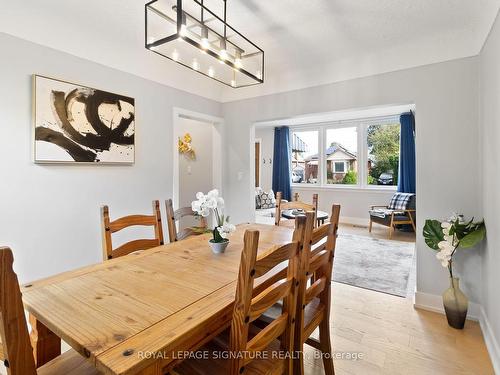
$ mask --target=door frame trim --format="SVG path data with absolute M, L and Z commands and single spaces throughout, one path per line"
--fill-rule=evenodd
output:
M 178 150 L 178 138 L 182 136 L 181 119 L 190 119 L 206 123 L 213 126 L 212 148 L 213 152 L 212 156 L 214 165 L 212 169 L 212 179 L 214 187 L 218 189 L 221 195 L 223 194 L 223 168 L 221 168 L 223 160 L 224 128 L 224 119 L 219 117 L 214 116 L 177 107 L 173 107 L 173 143 L 172 196 L 174 207 L 179 207 L 179 168 L 180 156 Z

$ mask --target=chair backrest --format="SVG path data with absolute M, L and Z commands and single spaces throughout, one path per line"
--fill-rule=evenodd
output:
M 246 231 L 244 237 L 244 246 L 241 259 L 230 337 L 230 353 L 241 353 L 249 355 L 236 355 L 231 357 L 231 368 L 230 375 L 240 374 L 244 372 L 244 367 L 255 358 L 254 354 L 267 348 L 274 340 L 279 339 L 281 350 L 290 353 L 289 360 L 283 361 L 276 357 L 276 366 L 284 366 L 273 373 L 292 374 L 292 359 L 296 305 L 296 293 L 299 264 L 299 242 L 295 240 L 295 236 L 302 236 L 305 228 L 305 218 L 300 218 L 297 222 L 298 229 L 294 235 L 294 241 L 279 247 L 272 247 L 257 257 L 259 231 Z M 282 313 L 249 341 L 249 327 L 251 323 L 260 317 L 263 313 L 280 300 L 283 300 L 283 306 Z M 254 291 L 254 280 L 260 277 L 266 277 L 273 282 L 271 286 L 257 294 Z M 271 270 L 285 261 L 289 263 L 286 272 L 280 272 L 282 279 L 276 279 L 276 274 L 269 276 Z
M 303 335 L 310 330 L 305 330 L 304 323 L 304 314 L 306 306 L 318 297 L 319 301 L 317 315 L 322 314 L 324 319 L 329 319 L 332 270 L 337 235 L 340 210 L 340 205 L 333 205 L 329 223 L 323 225 L 318 228 L 313 228 L 312 222 L 313 216 L 312 212 L 305 213 L 307 218 L 303 242 L 303 250 L 301 254 L 300 265 L 297 310 L 297 324 L 295 332 L 296 342 L 303 343 L 307 338 Z M 320 323 L 322 319 L 312 319 L 312 322 Z
M 161 216 L 159 201 L 155 200 L 153 203 L 153 215 L 131 215 L 122 217 L 112 221 L 110 219 L 108 206 L 101 206 L 102 235 L 103 241 L 103 258 L 106 260 L 126 255 L 139 250 L 144 250 L 159 246 L 164 244 Z M 150 226 L 154 228 L 155 239 L 138 239 L 130 241 L 116 248 L 113 248 L 112 239 L 112 234 L 124 229 L 133 226 Z
M 316 218 L 318 207 L 318 194 L 313 194 L 313 201 L 311 205 L 307 203 L 299 201 L 299 194 L 297 193 L 294 194 L 294 200 L 290 202 L 282 202 L 282 193 L 277 191 L 276 198 L 275 225 L 280 225 L 281 218 L 281 214 L 284 210 L 299 209 L 306 211 L 313 211 L 315 216 L 314 225 L 315 227 L 316 223 Z
M 200 219 L 200 228 L 207 228 L 207 223 L 205 218 L 200 216 L 189 207 L 180 208 L 174 211 L 173 206 L 172 199 L 166 200 L 167 223 L 169 234 L 170 243 L 184 239 L 190 236 L 196 235 L 203 234 L 203 230 L 198 230 L 191 228 L 186 228 L 179 231 L 177 229 L 176 222 L 182 218 L 188 216 L 192 216 Z
M 3 359 L 6 366 L 8 375 L 36 375 L 35 361 L 28 331 L 21 294 L 17 277 L 13 269 L 13 255 L 11 249 L 6 247 L 0 247 L 0 331 L 3 353 Z

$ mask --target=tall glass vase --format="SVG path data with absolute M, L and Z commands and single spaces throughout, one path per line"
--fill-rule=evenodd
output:
M 468 307 L 468 299 L 464 293 L 461 290 L 459 286 L 459 278 L 450 277 L 450 286 L 443 294 L 443 303 L 446 314 L 447 319 L 450 326 L 457 329 L 463 329 L 467 315 Z

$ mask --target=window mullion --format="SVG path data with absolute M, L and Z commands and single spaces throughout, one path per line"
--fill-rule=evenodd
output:
M 359 149 L 358 158 L 358 177 L 359 175 L 358 184 L 359 187 L 366 187 L 367 181 L 367 177 L 368 173 L 367 168 L 367 128 L 366 124 L 362 123 L 363 124 L 358 125 L 358 151 Z
M 326 159 L 325 155 L 326 145 L 325 147 L 326 141 L 326 130 L 324 126 L 323 126 L 318 129 L 319 140 L 318 155 L 319 155 L 318 162 L 318 185 L 322 186 L 326 185 Z

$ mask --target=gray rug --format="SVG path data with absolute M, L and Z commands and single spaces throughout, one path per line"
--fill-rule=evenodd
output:
M 369 237 L 346 234 L 340 234 L 337 240 L 333 270 L 333 280 L 339 282 L 362 288 L 369 289 L 403 297 L 407 296 L 407 287 L 415 250 L 415 244 L 406 242 L 374 239 Z

